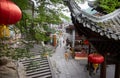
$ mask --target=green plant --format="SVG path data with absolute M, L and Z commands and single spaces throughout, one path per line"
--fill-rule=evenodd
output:
M 33 1 L 31 0 L 11 0 L 16 3 L 21 10 L 22 12 L 22 17 L 20 21 L 16 23 L 14 27 L 10 29 L 16 33 L 14 34 L 19 33 L 21 33 L 23 37 L 22 39 L 24 42 L 24 40 L 28 41 L 28 43 L 22 43 L 25 45 L 24 48 L 11 48 L 9 47 L 12 45 L 1 43 L 5 41 L 3 40 L 1 40 L 0 47 L 0 54 L 1 58 L 3 56 L 7 56 L 17 60 L 18 59 L 26 57 L 30 57 L 31 55 L 29 53 L 30 44 L 29 41 L 36 41 L 34 42 L 40 41 L 38 42 L 45 41 L 49 41 L 50 37 L 45 35 L 47 34 L 45 33 L 51 31 L 53 32 L 53 29 L 47 28 L 48 27 L 44 28 L 47 31 L 45 32 L 43 32 L 39 30 L 36 28 L 36 24 L 39 24 L 39 27 L 44 27 L 45 25 L 43 24 L 47 24 L 49 26 L 51 24 L 58 24 L 62 22 L 60 18 L 61 12 L 59 11 L 63 9 L 62 8 L 58 9 L 53 9 L 49 7 L 46 6 L 50 6 L 52 5 L 57 6 L 59 4 L 63 4 L 63 1 L 61 0 L 50 0 L 50 2 L 48 2 L 45 0 L 37 0 L 40 5 L 36 8 L 35 7 L 31 7 L 30 1 Z M 33 12 L 31 13 L 36 12 L 38 16 L 37 17 L 33 17 L 33 15 L 25 12 L 25 10 L 30 10 Z M 19 32 L 16 31 L 20 30 L 19 31 Z M 33 10 L 34 8 L 34 12 Z
M 118 0 L 98 0 L 99 5 L 98 6 L 103 9 L 104 12 L 109 13 L 113 12 L 114 10 L 119 8 L 120 6 L 120 1 Z
M 41 58 L 42 57 L 50 56 L 51 57 L 53 53 L 54 52 L 52 48 L 50 48 L 47 46 L 42 46 Z
M 32 46 L 33 45 L 29 43 L 29 45 L 24 43 L 20 45 L 24 45 L 24 48 L 21 47 L 20 49 L 20 47 L 16 48 L 12 47 L 12 44 L 6 43 L 4 43 L 9 41 L 5 39 L 3 40 L 2 38 L 0 45 L 0 57 L 7 56 L 5 57 L 9 57 L 15 60 L 21 59 L 25 57 L 31 58 L 29 57 L 33 56 L 31 55 L 29 50 Z M 15 44 L 17 43 L 12 43 Z

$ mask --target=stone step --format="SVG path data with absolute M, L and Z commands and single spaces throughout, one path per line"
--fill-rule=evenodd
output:
M 25 71 L 27 72 L 25 73 L 30 73 L 36 71 L 44 70 L 47 69 L 51 69 L 48 67 L 41 67 L 43 68 L 38 68 L 34 70 Z
M 28 77 L 33 78 L 37 78 L 41 77 L 41 78 L 45 76 L 48 76 L 45 78 L 52 78 L 51 72 L 47 72 L 41 73 L 37 72 L 39 73 L 29 75 Z
M 41 58 L 42 57 L 38 57 L 36 58 L 32 58 L 25 60 L 23 60 L 21 61 L 24 66 L 26 69 L 26 74 L 27 78 L 52 78 L 52 75 L 49 63 L 47 57 Z

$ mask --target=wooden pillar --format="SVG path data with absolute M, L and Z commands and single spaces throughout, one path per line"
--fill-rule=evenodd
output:
M 104 54 L 104 61 L 101 65 L 100 70 L 100 78 L 106 78 L 106 54 Z
M 57 42 L 56 35 L 53 35 L 53 46 L 56 46 Z
M 120 78 L 120 64 L 118 63 L 116 63 L 115 66 L 115 77 L 113 78 Z
M 75 47 L 75 29 L 73 29 L 72 32 L 72 56 L 74 59 L 75 55 L 74 49 Z
M 91 75 L 90 64 L 89 60 L 88 62 L 88 66 L 87 64 L 88 67 L 87 68 L 89 72 L 89 75 Z M 91 45 L 89 43 L 89 47 L 88 50 L 89 48 L 88 52 L 88 56 L 90 54 L 91 50 Z
M 75 45 L 75 30 L 73 28 L 72 33 L 72 46 L 74 49 Z

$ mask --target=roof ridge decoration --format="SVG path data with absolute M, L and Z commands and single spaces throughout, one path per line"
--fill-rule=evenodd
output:
M 100 33 L 100 35 L 104 35 L 108 37 L 109 38 L 115 39 L 116 40 L 120 40 L 120 8 L 111 13 L 101 16 L 97 17 L 99 16 L 92 15 L 82 10 L 75 1 L 76 0 L 64 0 L 67 4 L 67 5 L 69 8 L 73 17 L 81 23 L 83 23 L 84 26 L 89 28 L 93 31 L 98 32 L 96 33 Z

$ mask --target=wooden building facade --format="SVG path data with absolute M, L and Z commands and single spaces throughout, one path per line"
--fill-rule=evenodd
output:
M 78 5 L 74 0 L 64 0 L 68 7 L 69 7 L 71 14 L 71 18 L 73 23 L 75 27 L 75 29 L 79 34 L 80 35 L 84 35 L 95 48 L 98 52 L 104 56 L 105 60 L 101 65 L 100 70 L 101 71 L 100 74 L 100 78 L 106 78 L 106 65 L 109 64 L 115 64 L 115 74 L 114 78 L 120 78 L 120 60 L 119 62 L 120 58 L 120 9 L 118 9 L 111 13 L 106 15 L 100 16 L 99 17 L 94 15 L 92 15 L 82 10 L 81 9 Z

